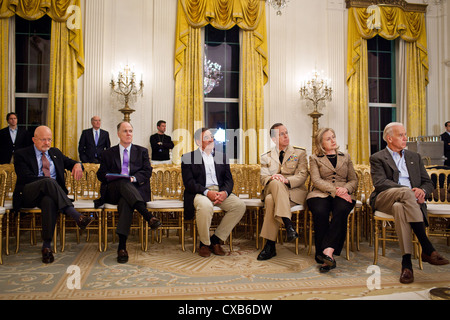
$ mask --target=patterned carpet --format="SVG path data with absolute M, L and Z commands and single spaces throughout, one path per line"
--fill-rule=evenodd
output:
M 44 265 L 41 261 L 40 246 L 31 246 L 28 239 L 23 238 L 20 253 L 3 256 L 4 264 L 0 266 L 0 300 L 61 300 L 116 299 L 207 300 L 302 300 L 310 299 L 337 300 L 426 290 L 435 287 L 450 287 L 450 266 L 434 266 L 424 263 L 424 270 L 419 270 L 417 260 L 413 260 L 415 283 L 403 286 L 398 280 L 400 271 L 400 255 L 397 244 L 388 244 L 386 257 L 379 257 L 378 265 L 381 273 L 381 289 L 369 290 L 367 280 L 374 273 L 368 273 L 367 268 L 373 263 L 373 248 L 363 241 L 360 251 L 351 252 L 349 262 L 342 256 L 337 258 L 337 268 L 326 274 L 320 274 L 313 256 L 307 256 L 307 251 L 302 245 L 298 256 L 294 252 L 294 243 L 277 244 L 277 256 L 268 261 L 257 261 L 258 252 L 253 240 L 237 237 L 233 238 L 233 251 L 229 253 L 229 246 L 223 245 L 227 255 L 223 257 L 215 256 L 204 258 L 192 253 L 192 239 L 187 238 L 186 252 L 182 251 L 176 236 L 164 238 L 162 243 L 150 244 L 148 252 L 142 252 L 135 236 L 129 240 L 128 249 L 130 259 L 127 264 L 117 264 L 116 244 L 110 244 L 106 252 L 99 252 L 95 236 L 88 242 L 83 241 L 78 245 L 69 234 L 65 252 L 56 252 L 54 264 Z M 432 239 L 440 253 L 450 259 L 450 250 L 443 239 Z M 72 288 L 79 283 L 80 289 Z M 70 266 L 78 267 L 73 271 Z M 76 278 L 78 269 L 80 277 Z M 15 251 L 12 244 L 10 250 Z

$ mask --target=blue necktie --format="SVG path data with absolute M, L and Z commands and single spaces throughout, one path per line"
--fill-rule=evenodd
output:
M 122 169 L 121 174 L 126 175 L 128 175 L 128 161 L 129 163 L 128 154 L 128 150 L 126 149 L 124 149 L 123 154 L 123 158 Z
M 99 137 L 98 134 L 98 130 L 96 130 L 95 133 L 95 145 L 97 146 L 98 145 L 98 141 Z

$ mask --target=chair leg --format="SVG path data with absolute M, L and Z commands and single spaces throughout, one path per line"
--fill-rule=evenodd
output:
M 6 215 L 6 227 L 5 244 L 5 254 L 8 255 L 9 255 L 9 242 L 10 224 L 10 210 L 7 210 Z
M 374 259 L 373 264 L 376 265 L 378 260 L 378 224 L 375 220 L 374 225 Z

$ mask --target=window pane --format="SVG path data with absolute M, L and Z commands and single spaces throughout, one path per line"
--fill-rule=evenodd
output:
M 376 79 L 369 79 L 368 83 L 369 87 L 369 102 L 374 103 L 378 103 L 378 80 Z
M 15 105 L 16 103 L 16 112 L 18 116 L 20 123 L 24 123 L 29 130 L 34 132 L 34 128 L 47 123 L 47 109 L 48 99 L 26 98 L 16 98 Z
M 235 26 L 226 32 L 226 42 L 229 43 L 239 44 L 239 28 L 237 25 Z
M 222 30 L 216 29 L 210 25 L 207 25 L 205 29 L 205 42 L 207 43 L 214 42 L 221 43 L 225 41 L 225 30 Z
M 371 50 L 376 51 L 377 49 L 377 40 L 375 36 L 374 38 L 370 39 L 367 40 L 367 46 L 368 50 Z
M 391 108 L 379 108 L 380 116 L 380 125 L 379 130 L 382 131 L 384 130 L 385 126 L 391 122 L 395 121 L 395 119 L 393 111 L 395 109 Z
M 370 112 L 370 117 L 369 115 L 370 123 L 370 130 L 373 131 L 378 131 L 379 129 L 379 108 L 373 107 L 371 107 L 369 108 Z
M 371 132 L 370 134 L 371 154 L 375 153 L 375 152 L 379 151 L 379 133 L 377 132 Z
M 377 52 L 369 52 L 368 55 L 368 76 L 371 77 L 377 77 L 378 75 L 378 58 L 377 60 L 378 55 Z
M 391 53 L 379 53 L 379 77 L 384 78 L 391 78 L 392 76 Z
M 379 102 L 382 103 L 393 103 L 392 90 L 392 81 L 389 79 L 379 79 Z
M 225 93 L 225 98 L 239 98 L 239 74 L 237 73 L 226 73 L 224 78 L 225 82 L 224 83 L 227 89 Z
M 381 37 L 382 36 L 377 36 L 378 44 L 378 51 L 385 51 L 390 52 L 391 50 L 391 40 L 387 40 Z

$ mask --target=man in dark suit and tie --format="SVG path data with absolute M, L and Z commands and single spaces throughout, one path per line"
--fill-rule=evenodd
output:
M 8 127 L 6 127 L 0 130 L 0 164 L 6 164 L 10 163 L 16 150 L 32 145 L 32 141 L 30 133 L 24 128 L 18 126 L 18 121 L 17 114 L 13 112 L 7 114 L 6 119 L 8 123 Z
M 58 149 L 51 147 L 52 139 L 52 133 L 49 127 L 43 126 L 39 126 L 35 131 L 33 139 L 34 145 L 15 151 L 15 159 L 14 163 L 17 180 L 13 196 L 13 207 L 16 212 L 19 212 L 21 208 L 30 208 L 39 207 L 42 212 L 42 236 L 43 240 L 42 253 L 42 261 L 45 263 L 50 263 L 54 261 L 51 245 L 57 218 L 58 210 L 74 219 L 79 227 L 83 230 L 94 218 L 85 216 L 75 210 L 71 200 L 67 196 L 68 192 L 65 185 L 65 169 L 70 170 L 77 181 L 82 177 L 82 164 L 67 157 Z
M 447 121 L 445 124 L 446 131 L 445 132 L 441 134 L 441 139 L 444 143 L 444 155 L 447 159 L 445 160 L 444 165 L 449 166 L 450 166 L 450 121 Z
M 412 283 L 414 279 L 412 270 L 411 255 L 413 251 L 412 240 L 412 230 L 417 237 L 423 250 L 421 259 L 435 265 L 442 265 L 450 263 L 436 251 L 426 235 L 425 228 L 427 224 L 427 209 L 425 199 L 433 192 L 434 187 L 419 154 L 405 149 L 407 140 L 406 131 L 401 123 L 394 122 L 387 125 L 384 130 L 383 139 L 388 143 L 386 148 L 370 156 L 371 173 L 373 184 L 375 188 L 370 198 L 371 208 L 394 216 L 396 232 L 399 239 L 400 248 L 402 252 L 402 270 L 400 278 L 400 283 Z
M 80 159 L 83 163 L 99 163 L 100 161 L 102 152 L 110 147 L 111 145 L 108 131 L 100 129 L 101 124 L 101 120 L 99 116 L 95 116 L 91 118 L 92 128 L 83 130 L 79 142 L 78 148 Z
M 229 164 L 224 154 L 218 152 L 214 152 L 214 138 L 210 131 L 206 128 L 201 128 L 196 131 L 194 135 L 195 142 L 200 147 L 193 152 L 187 153 L 182 156 L 182 166 L 181 164 L 183 183 L 185 187 L 184 196 L 184 209 L 185 219 L 189 220 L 195 217 L 200 241 L 199 255 L 203 257 L 209 257 L 211 252 L 217 255 L 226 255 L 220 245 L 220 240 L 225 241 L 235 226 L 240 221 L 246 210 L 245 203 L 235 195 L 232 192 L 234 184 Z M 217 206 L 226 212 L 222 220 L 212 236 L 210 238 L 210 229 L 214 206 Z
M 117 262 L 124 263 L 128 262 L 128 253 L 126 249 L 126 243 L 132 221 L 132 217 L 134 210 L 138 211 L 149 224 L 152 229 L 158 228 L 162 223 L 149 212 L 146 207 L 146 202 L 150 201 L 151 196 L 150 183 L 150 179 L 152 172 L 147 148 L 132 144 L 133 134 L 133 128 L 130 123 L 124 121 L 118 124 L 117 129 L 119 140 L 119 144 L 104 151 L 101 160 L 100 167 L 97 173 L 97 177 L 101 182 L 100 199 L 96 200 L 96 207 L 106 203 L 118 205 L 119 220 L 116 231 L 119 237 L 118 254 Z M 118 177 L 119 173 L 123 177 Z

